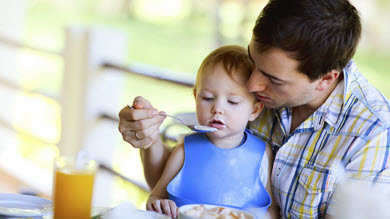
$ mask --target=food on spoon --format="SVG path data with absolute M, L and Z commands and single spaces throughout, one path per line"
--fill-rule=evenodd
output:
M 244 213 L 240 212 L 237 212 L 228 208 L 220 207 L 216 207 L 209 209 L 207 209 L 204 205 L 200 205 L 192 208 L 185 212 L 186 215 L 189 216 L 201 218 L 206 219 L 247 219 L 247 218 Z
M 212 131 L 210 132 L 215 131 L 218 129 L 212 127 L 199 125 L 195 125 L 194 127 L 196 130 L 205 131 Z

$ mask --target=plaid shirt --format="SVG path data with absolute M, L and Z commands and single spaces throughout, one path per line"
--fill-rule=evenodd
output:
M 355 64 L 352 60 L 344 70 L 344 77 L 322 106 L 321 106 L 295 130 L 290 130 L 292 108 L 264 109 L 261 115 L 249 125 L 253 133 L 271 145 L 276 155 L 272 173 L 272 184 L 274 199 L 281 208 L 281 214 L 283 218 L 324 218 L 326 214 L 334 214 L 336 201 L 332 194 L 334 193 L 338 178 L 336 174 L 341 164 L 348 178 L 369 182 L 390 184 L 390 140 L 390 108 L 388 100 L 368 82 L 357 69 Z

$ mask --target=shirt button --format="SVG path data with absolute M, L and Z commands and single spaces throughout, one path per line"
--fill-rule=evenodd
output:
M 276 176 L 279 176 L 281 171 L 281 168 L 279 166 L 276 170 Z

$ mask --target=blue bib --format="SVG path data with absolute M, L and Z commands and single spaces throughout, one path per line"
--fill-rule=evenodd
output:
M 179 207 L 185 204 L 209 204 L 220 205 L 248 210 L 258 216 L 266 211 L 271 202 L 270 196 L 261 182 L 259 172 L 262 159 L 266 147 L 264 142 L 251 134 L 247 129 L 245 132 L 246 138 L 240 146 L 232 149 L 224 149 L 214 146 L 208 139 L 205 133 L 196 133 L 186 136 L 184 140 L 185 157 L 183 165 L 180 171 L 168 185 L 167 190 L 169 195 L 169 199 L 173 200 Z

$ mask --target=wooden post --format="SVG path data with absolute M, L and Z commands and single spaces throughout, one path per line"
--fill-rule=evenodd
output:
M 103 62 L 123 63 L 125 58 L 126 50 L 126 36 L 121 32 L 108 29 L 98 28 L 72 27 L 66 28 L 66 39 L 64 53 L 64 66 L 63 83 L 61 99 L 61 139 L 59 145 L 60 155 L 74 155 L 84 146 L 85 136 L 90 126 L 96 118 L 98 112 L 91 108 L 90 102 L 100 100 L 88 100 L 88 88 L 98 75 L 98 69 Z

